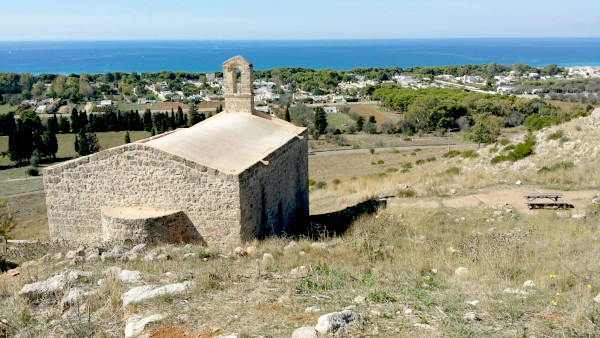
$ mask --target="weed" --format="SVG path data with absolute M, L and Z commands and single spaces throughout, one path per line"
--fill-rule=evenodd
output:
M 460 155 L 460 151 L 454 150 L 447 152 L 444 154 L 443 155 L 444 158 L 452 158 L 457 156 Z
M 338 185 L 342 182 L 340 180 L 336 178 L 336 179 L 333 180 L 333 184 L 336 185 Z
M 311 179 L 310 178 L 308 182 L 309 186 L 314 186 L 317 182 L 315 180 Z
M 425 163 L 425 160 L 424 159 L 420 159 L 416 161 L 415 164 L 417 165 L 421 165 Z
M 548 141 L 552 140 L 556 140 L 561 139 L 564 135 L 564 134 L 563 130 L 560 130 L 560 129 L 555 132 L 548 135 L 546 139 Z
M 475 158 L 479 156 L 477 152 L 474 150 L 469 150 L 461 153 L 461 156 L 464 158 Z
M 573 168 L 575 166 L 573 162 L 559 162 L 549 166 L 545 166 L 539 169 L 538 172 L 539 173 L 551 172 L 559 170 L 565 170 Z
M 374 291 L 369 293 L 369 300 L 375 303 L 382 303 L 397 302 L 395 301 L 397 300 L 386 292 L 382 292 Z
M 457 167 L 452 167 L 445 170 L 446 175 L 447 174 L 452 175 L 456 175 L 460 174 L 460 169 Z

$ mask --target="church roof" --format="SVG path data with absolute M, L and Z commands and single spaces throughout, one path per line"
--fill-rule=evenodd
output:
M 256 113 L 247 113 L 243 114 L 223 112 L 189 128 L 181 129 L 163 136 L 156 137 L 139 142 L 217 170 L 226 174 L 239 174 L 303 132 L 306 128 L 298 127 L 288 122 L 266 116 L 261 116 Z

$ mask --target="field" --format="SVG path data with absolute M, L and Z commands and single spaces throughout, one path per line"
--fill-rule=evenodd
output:
M 0 105 L 0 114 L 4 114 L 8 113 L 12 111 L 13 112 L 17 110 L 18 108 L 18 106 L 14 106 L 7 104 L 2 104 L 4 105 Z
M 344 125 L 354 125 L 355 121 L 353 120 L 347 115 L 339 113 L 335 113 L 330 114 L 327 114 L 327 119 L 328 125 L 330 125 L 338 129 L 343 130 L 347 128 Z
M 566 111 L 570 111 L 575 109 L 579 107 L 585 107 L 589 105 L 576 102 L 570 102 L 555 100 L 544 100 L 548 103 L 554 106 L 559 107 L 564 110 Z M 598 108 L 599 106 L 600 108 L 600 104 L 596 104 L 591 106 Z
M 247 254 L 234 255 L 232 247 L 221 250 L 190 245 L 154 247 L 132 259 L 72 262 L 64 258 L 66 246 L 27 246 L 10 251 L 9 257 L 20 262 L 31 261 L 14 276 L 5 275 L 0 287 L 0 318 L 6 318 L 5 335 L 121 336 L 126 323 L 135 315 L 165 314 L 165 318 L 148 326 L 146 333 L 167 336 L 186 333 L 203 337 L 235 333 L 244 336 L 289 337 L 297 327 L 314 326 L 321 315 L 347 308 L 361 314 L 365 320 L 352 322 L 344 336 L 420 337 L 505 336 L 598 336 L 600 312 L 599 217 L 600 212 L 598 154 L 599 113 L 539 132 L 534 155 L 517 162 L 491 165 L 489 160 L 503 150 L 467 144 L 444 146 L 446 140 L 460 141 L 460 134 L 437 138 L 431 135 L 407 139 L 393 135 L 350 135 L 355 143 L 386 145 L 397 142 L 411 148 L 352 149 L 318 153 L 309 157 L 311 232 L 298 238 L 274 238 L 245 244 Z M 33 304 L 16 295 L 23 285 L 34 280 L 43 280 L 65 270 L 69 264 L 76 264 L 70 268 L 91 272 L 90 276 L 69 283 L 90 292 L 75 306 L 56 306 L 61 294 Z M 47 238 L 41 193 L 11 199 L 11 210 L 20 209 L 18 236 Z M 175 283 L 187 281 L 190 289 L 183 294 L 159 297 L 139 305 L 123 307 L 119 297 L 132 286 Z M 522 195 L 529 191 L 549 191 L 549 184 L 562 188 L 565 200 L 576 205 L 574 210 L 527 210 Z M 141 271 L 141 280 L 132 284 L 120 282 L 105 271 L 115 265 L 123 269 Z M 509 145 L 519 143 L 527 132 L 522 127 L 504 131 Z M 573 167 L 540 173 L 539 168 L 559 160 L 576 162 Z M 142 260 L 148 251 L 169 254 L 169 260 Z M 568 138 L 560 145 L 547 137 L 560 128 Z M 61 258 L 40 257 L 61 252 Z

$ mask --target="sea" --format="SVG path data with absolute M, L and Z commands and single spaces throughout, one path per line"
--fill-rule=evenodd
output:
M 221 70 L 222 62 L 233 56 L 241 55 L 253 63 L 255 69 L 262 70 L 283 67 L 303 67 L 317 69 L 349 70 L 360 67 L 400 67 L 478 64 L 495 62 L 499 64 L 510 65 L 517 62 L 534 66 L 557 64 L 561 66 L 600 66 L 600 38 L 489 38 L 485 39 L 406 39 L 384 40 L 339 40 L 225 41 L 86 41 L 0 42 L 0 72 L 69 74 L 73 73 L 140 72 L 154 72 L 164 70 L 190 72 L 211 72 Z

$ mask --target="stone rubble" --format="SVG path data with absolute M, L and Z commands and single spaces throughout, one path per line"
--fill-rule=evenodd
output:
M 130 322 L 126 325 L 124 334 L 126 338 L 134 338 L 140 336 L 143 332 L 147 324 L 154 322 L 159 321 L 167 317 L 159 313 L 151 316 L 141 319 L 138 317 L 133 318 Z
M 19 295 L 23 296 L 32 301 L 42 298 L 50 297 L 58 294 L 62 292 L 66 288 L 67 284 L 67 277 L 63 274 L 58 274 L 46 280 L 32 283 L 24 285 L 20 291 L 19 290 Z
M 189 282 L 182 282 L 184 283 L 179 283 L 164 285 L 166 286 L 157 287 L 150 285 L 135 287 L 124 293 L 121 298 L 124 306 L 125 307 L 130 304 L 137 304 L 156 297 L 166 295 L 176 295 L 185 294 L 189 292 Z
M 335 312 L 326 314 L 319 317 L 317 324 L 314 329 L 320 334 L 336 333 L 339 331 L 345 330 L 347 326 L 350 322 L 357 321 L 360 326 L 364 320 L 363 316 L 353 311 L 349 310 L 345 310 L 340 312 Z

